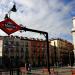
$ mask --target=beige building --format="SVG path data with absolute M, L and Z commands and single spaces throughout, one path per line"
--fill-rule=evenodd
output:
M 52 50 L 51 49 L 52 55 L 50 56 L 54 57 L 54 61 L 53 59 L 54 63 L 54 64 L 58 64 L 63 63 L 63 65 L 65 65 L 73 63 L 73 58 L 71 61 L 71 59 L 73 56 L 73 47 L 72 43 L 69 42 L 65 40 L 58 38 L 54 39 L 49 40 L 51 45 L 55 48 Z M 67 60 L 66 61 L 66 59 L 67 59 Z

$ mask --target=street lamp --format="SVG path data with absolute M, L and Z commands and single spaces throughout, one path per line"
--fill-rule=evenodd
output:
M 15 3 L 10 11 L 16 12 L 17 11 L 16 7 Z
M 10 18 L 10 15 L 11 11 L 16 12 L 17 11 L 15 3 L 14 3 L 13 7 L 9 10 L 8 14 L 6 14 L 4 19 Z
M 9 18 L 7 13 L 4 18 L 5 19 Z

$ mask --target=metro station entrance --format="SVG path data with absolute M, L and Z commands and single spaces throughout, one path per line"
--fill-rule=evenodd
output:
M 22 26 L 22 27 L 15 23 L 12 19 L 8 18 L 4 19 L 6 20 L 0 22 L 0 29 L 1 29 L 6 33 L 9 35 L 19 30 L 22 30 L 26 32 L 27 31 L 33 32 L 37 33 L 42 34 L 44 35 L 46 39 L 46 43 L 47 51 L 46 50 L 47 57 L 46 55 L 47 59 L 47 66 L 49 74 L 50 74 L 50 67 L 49 54 L 49 50 L 48 37 L 48 33 L 43 31 L 36 30 L 27 28 Z M 16 65 L 18 66 L 13 67 L 15 68 L 11 67 L 12 66 L 15 64 L 12 62 L 10 67 L 10 63 L 9 62 L 9 67 L 5 68 L 4 68 L 0 71 L 4 71 L 2 70 L 7 71 L 5 70 L 10 71 L 10 73 L 9 71 L 10 75 L 14 75 L 14 71 L 16 71 L 17 75 L 21 75 L 20 72 L 20 66 L 17 65 L 19 62 L 19 60 Z M 24 65 L 21 67 L 25 67 L 25 63 Z M 3 58 L 2 60 L 4 60 L 4 55 Z M 3 62 L 5 62 L 8 60 L 6 59 L 7 60 Z M 18 59 L 19 58 L 15 59 L 18 60 Z M 39 59 L 39 57 L 37 58 Z M 14 60 L 10 60 L 12 61 Z M 6 57 L 5 56 L 5 58 L 6 58 Z M 39 61 L 40 61 L 41 60 L 39 60 Z M 35 63 L 34 64 L 35 66 Z M 39 64 L 40 64 L 40 63 L 39 62 Z

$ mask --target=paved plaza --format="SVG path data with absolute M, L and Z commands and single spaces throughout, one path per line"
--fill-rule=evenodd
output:
M 72 75 L 72 69 L 74 72 L 75 68 L 61 67 L 63 68 L 52 68 L 50 69 L 51 73 L 51 75 Z M 30 74 L 21 74 L 24 75 L 49 75 L 48 72 L 48 70 L 44 68 L 45 69 L 39 69 L 33 70 L 30 72 L 28 73 Z
M 50 71 L 51 71 L 51 75 L 75 75 L 71 72 L 74 71 L 75 73 L 75 68 L 71 67 L 63 67 L 61 68 L 51 68 Z M 31 72 L 27 72 L 26 70 L 26 72 L 22 72 L 22 74 L 20 71 L 20 75 L 49 75 L 48 72 L 47 68 L 42 68 L 44 69 L 32 69 Z M 0 72 L 0 75 L 10 75 L 10 72 Z M 13 73 L 13 75 L 17 75 L 15 70 Z
M 61 68 L 51 68 L 50 71 L 51 71 L 51 75 L 73 75 L 72 72 L 74 71 L 75 73 L 75 68 L 71 67 L 63 67 Z M 32 70 L 31 73 L 30 71 L 31 75 L 49 75 L 48 72 L 48 70 L 46 69 L 36 69 L 38 70 Z

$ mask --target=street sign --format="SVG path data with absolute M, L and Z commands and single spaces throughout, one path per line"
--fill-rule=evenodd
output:
M 5 20 L 0 22 L 0 29 L 1 29 L 6 33 L 9 35 L 21 29 L 21 27 L 12 20 L 13 19 L 8 18 L 6 19 Z

